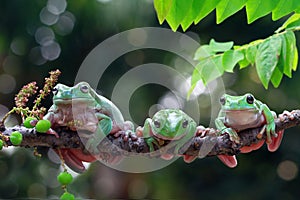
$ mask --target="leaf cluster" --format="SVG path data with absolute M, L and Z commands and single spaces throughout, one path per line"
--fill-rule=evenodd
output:
M 300 26 L 300 14 L 294 14 L 272 35 L 265 39 L 259 39 L 241 46 L 234 46 L 234 42 L 217 42 L 212 38 L 209 44 L 200 46 L 195 53 L 194 59 L 199 61 L 193 72 L 191 82 L 191 87 L 189 94 L 193 91 L 198 81 L 202 81 L 205 85 L 211 81 L 214 80 L 222 75 L 226 72 L 232 73 L 235 66 L 239 65 L 240 70 L 249 66 L 255 66 L 259 78 L 266 89 L 271 81 L 274 87 L 278 87 L 284 75 L 288 76 L 290 79 L 292 76 L 292 71 L 297 70 L 298 58 L 298 53 L 294 31 L 299 30 Z
M 300 1 L 296 0 L 191 0 L 187 1 L 183 0 L 154 0 L 154 6 L 156 10 L 158 18 L 160 23 L 162 23 L 166 20 L 171 27 L 173 31 L 176 31 L 180 25 L 184 31 L 192 24 L 197 24 L 205 17 L 210 13 L 216 10 L 216 20 L 218 24 L 222 22 L 226 19 L 245 7 L 247 16 L 247 20 L 249 24 L 258 19 L 272 12 L 272 19 L 277 20 L 284 16 L 289 14 L 293 12 L 300 12 Z

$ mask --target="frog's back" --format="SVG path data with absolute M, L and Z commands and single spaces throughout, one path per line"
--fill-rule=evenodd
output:
M 114 120 L 117 124 L 121 123 L 120 124 L 124 122 L 124 120 L 123 116 L 121 112 L 117 107 L 115 104 L 105 97 L 100 95 L 96 93 L 95 94 L 95 100 L 96 100 L 98 105 L 100 106 L 104 113 L 107 113 L 111 118 L 112 116 L 113 122 Z

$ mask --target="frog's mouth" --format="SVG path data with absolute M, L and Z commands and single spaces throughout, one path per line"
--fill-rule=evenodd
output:
M 154 131 L 152 131 L 152 134 L 157 137 L 164 140 L 178 140 L 184 137 L 186 134 L 175 134 L 177 135 L 169 134 L 172 136 L 167 137 L 169 136 L 165 136 L 159 133 L 157 133 Z
M 57 98 L 53 100 L 55 104 L 70 104 L 83 103 L 87 104 L 93 102 L 93 100 L 86 98 Z
M 251 113 L 251 114 L 259 112 L 257 111 L 259 110 L 252 108 L 243 108 L 245 109 L 240 109 L 236 110 L 232 109 L 233 110 L 226 110 L 223 112 L 228 113 Z

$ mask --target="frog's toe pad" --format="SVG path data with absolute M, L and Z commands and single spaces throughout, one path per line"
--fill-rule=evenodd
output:
M 189 163 L 193 162 L 197 157 L 198 156 L 184 155 L 183 154 L 183 158 L 184 162 Z
M 285 130 L 282 130 L 277 132 L 278 136 L 276 138 L 274 137 L 272 138 L 272 142 L 268 144 L 266 145 L 268 145 L 268 149 L 271 153 L 272 152 L 276 151 L 279 147 L 281 143 L 283 137 L 284 131 Z
M 161 157 L 162 159 L 166 160 L 170 160 L 175 156 L 173 154 L 169 154 L 165 153 L 166 154 L 162 154 Z
M 235 156 L 234 154 L 234 156 L 224 155 L 218 155 L 218 158 L 227 166 L 231 168 L 233 168 L 237 166 L 237 160 Z

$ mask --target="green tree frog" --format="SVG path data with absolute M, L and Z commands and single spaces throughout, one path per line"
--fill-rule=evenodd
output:
M 269 151 L 276 151 L 280 145 L 281 140 L 283 136 L 283 130 L 275 134 L 275 123 L 276 113 L 270 110 L 267 105 L 256 99 L 255 99 L 253 95 L 249 93 L 241 96 L 233 96 L 225 94 L 220 99 L 221 109 L 217 118 L 215 121 L 216 126 L 219 131 L 219 134 L 228 133 L 232 141 L 239 143 L 240 139 L 238 133 L 243 130 L 253 128 L 263 127 L 259 134 L 258 133 L 258 138 L 261 138 L 266 131 L 266 142 L 268 146 Z M 219 155 L 218 157 L 227 165 L 230 167 L 235 167 L 237 163 L 235 156 Z M 241 153 L 246 153 L 259 148 L 263 145 L 264 141 L 263 140 L 258 143 L 248 146 L 241 148 Z
M 180 148 L 195 136 L 197 130 L 197 126 L 195 121 L 185 113 L 183 111 L 175 109 L 166 109 L 158 111 L 152 118 L 147 118 L 144 124 L 144 127 L 137 127 L 137 135 L 144 137 L 146 142 L 149 147 L 150 152 L 155 151 L 154 145 L 160 148 L 165 145 L 169 149 L 174 147 L 174 154 L 178 155 Z M 168 154 L 166 153 L 161 155 L 162 158 L 167 160 L 173 158 L 173 154 Z M 190 162 L 196 158 L 190 156 L 184 155 L 184 159 L 186 162 Z
M 122 115 L 118 108 L 110 101 L 106 98 L 98 94 L 92 89 L 88 83 L 84 82 L 81 82 L 72 87 L 61 84 L 56 85 L 53 90 L 53 104 L 48 111 L 48 112 L 42 119 L 47 119 L 51 122 L 52 126 L 51 125 L 52 130 L 58 127 L 68 127 L 71 131 L 84 130 L 84 134 L 80 134 L 81 138 L 86 138 L 87 140 L 85 146 L 94 156 L 99 152 L 97 148 L 98 145 L 105 136 L 116 133 L 121 130 L 129 130 L 133 131 L 134 127 L 132 123 L 124 120 Z M 80 172 L 85 169 L 81 161 L 93 160 L 90 154 L 81 152 L 87 156 L 87 160 L 83 155 L 79 155 L 78 150 L 67 150 L 69 149 L 61 151 L 67 165 L 68 165 L 75 171 Z M 90 134 L 86 133 L 86 131 L 92 132 Z

